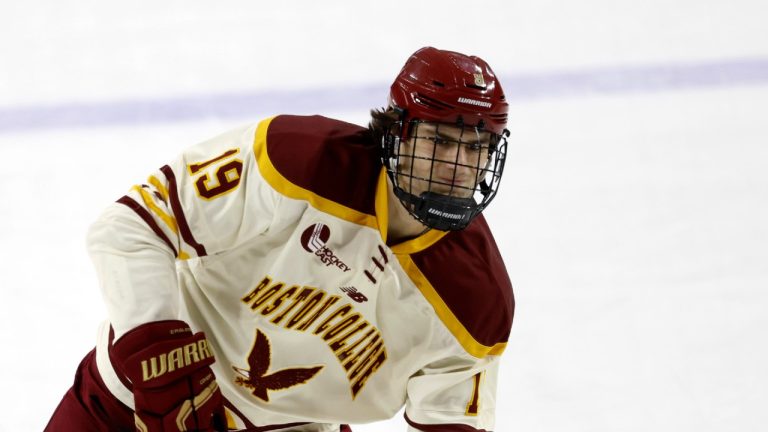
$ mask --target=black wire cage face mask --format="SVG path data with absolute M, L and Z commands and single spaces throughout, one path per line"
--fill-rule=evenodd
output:
M 384 163 L 394 187 L 394 193 L 412 216 L 430 228 L 446 231 L 463 229 L 492 201 L 497 192 L 505 161 L 508 131 L 504 131 L 501 135 L 488 132 L 479 128 L 457 124 L 413 120 L 409 122 L 396 122 L 387 130 L 383 139 L 385 152 Z

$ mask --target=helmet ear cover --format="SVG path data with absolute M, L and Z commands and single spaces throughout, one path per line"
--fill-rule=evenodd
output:
M 388 159 L 395 155 L 403 135 L 403 120 L 405 116 L 405 112 L 403 109 L 396 107 L 391 108 L 397 113 L 400 120 L 389 125 L 382 135 L 382 144 L 385 164 L 387 164 Z

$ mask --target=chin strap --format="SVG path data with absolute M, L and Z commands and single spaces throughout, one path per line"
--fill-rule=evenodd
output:
M 429 228 L 445 231 L 459 230 L 465 228 L 477 212 L 477 204 L 472 198 L 457 198 L 431 192 L 424 192 L 418 197 L 407 192 L 398 186 L 394 186 L 393 189 L 396 196 L 414 217 Z

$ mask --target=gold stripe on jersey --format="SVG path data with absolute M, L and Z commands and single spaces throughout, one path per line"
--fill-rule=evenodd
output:
M 449 232 L 432 229 L 415 238 L 393 246 L 391 248 L 394 254 L 399 255 L 409 255 L 424 250 L 431 246 L 445 236 Z
M 378 221 L 380 235 L 382 240 L 386 245 L 388 226 L 388 188 L 386 168 L 382 166 L 377 184 L 375 200 L 375 210 Z
M 160 207 L 156 205 L 150 193 L 143 188 L 139 185 L 134 185 L 132 189 L 138 192 L 147 208 L 157 215 L 175 234 L 178 234 L 178 228 L 174 217 L 164 212 Z
M 491 355 L 500 355 L 506 347 L 506 342 L 496 344 L 492 346 L 485 345 L 477 341 L 469 332 L 446 304 L 429 281 L 419 269 L 409 255 L 395 254 L 402 267 L 412 280 L 425 298 L 429 301 L 438 316 L 464 349 L 471 355 L 478 358 L 482 358 Z M 466 295 L 473 295 L 469 291 Z M 418 240 L 422 237 L 415 239 Z
M 262 176 L 276 191 L 285 196 L 294 199 L 307 201 L 313 207 L 320 211 L 353 223 L 370 227 L 379 230 L 379 224 L 375 216 L 363 213 L 318 195 L 291 182 L 282 175 L 274 166 L 269 157 L 267 149 L 267 133 L 270 123 L 275 117 L 271 117 L 261 122 L 257 127 L 253 147 L 258 166 Z
M 169 195 L 167 188 L 154 176 L 149 176 L 148 181 L 151 185 L 155 187 L 158 192 L 161 196 L 164 202 L 167 203 Z
M 150 193 L 139 185 L 135 185 L 132 189 L 137 191 L 140 195 L 144 204 L 164 222 L 174 233 L 178 235 L 178 225 L 174 217 L 168 214 L 155 204 Z M 158 193 L 160 194 L 164 202 L 168 202 L 168 191 L 156 177 L 150 176 L 148 180 L 150 184 L 156 188 Z M 178 258 L 182 260 L 186 260 L 190 258 L 189 254 L 179 248 L 178 254 Z

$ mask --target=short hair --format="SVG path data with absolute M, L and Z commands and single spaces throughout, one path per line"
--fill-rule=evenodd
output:
M 392 106 L 385 108 L 379 108 L 371 109 L 370 112 L 371 118 L 368 125 L 368 128 L 373 138 L 375 143 L 380 145 L 384 136 L 393 124 L 401 120 L 401 116 Z

